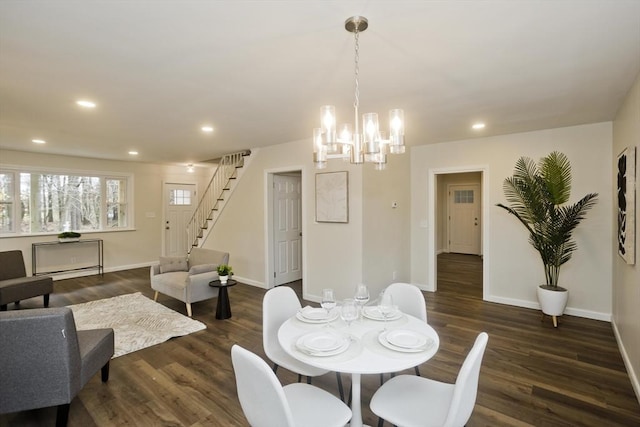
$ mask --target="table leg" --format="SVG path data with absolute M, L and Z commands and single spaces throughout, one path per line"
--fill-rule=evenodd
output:
M 220 287 L 217 304 L 216 315 L 216 319 L 226 319 L 231 318 L 232 314 L 231 313 L 230 304 L 229 300 L 227 286 L 222 286 L 224 287 Z
M 352 411 L 352 418 L 350 423 L 350 427 L 362 427 L 361 398 L 361 374 L 357 373 L 352 373 L 352 403 L 351 407 Z

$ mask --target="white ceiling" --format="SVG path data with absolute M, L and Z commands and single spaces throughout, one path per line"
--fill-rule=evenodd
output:
M 360 35 L 360 112 L 378 111 L 382 123 L 389 108 L 405 108 L 407 145 L 414 145 L 612 120 L 640 70 L 640 0 L 526 1 L 310 1 L 188 1 L 1 0 L 0 5 L 0 148 L 124 160 L 130 160 L 129 149 L 141 152 L 136 160 L 179 164 L 204 161 L 238 150 L 312 138 L 312 128 L 319 126 L 319 107 L 335 103 L 340 121 L 353 121 L 353 35 L 344 30 L 344 20 L 355 14 L 369 18 L 369 29 Z M 79 97 L 94 100 L 99 106 L 93 111 L 80 110 L 74 103 Z M 478 119 L 488 123 L 483 132 L 472 131 L 469 126 Z M 204 135 L 199 127 L 206 123 L 215 126 L 214 134 Z M 45 146 L 31 143 L 33 137 L 47 140 Z

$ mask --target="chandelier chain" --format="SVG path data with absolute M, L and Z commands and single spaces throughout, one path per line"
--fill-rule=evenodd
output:
M 354 35 L 355 41 L 355 93 L 354 108 L 359 109 L 359 33 L 356 28 Z

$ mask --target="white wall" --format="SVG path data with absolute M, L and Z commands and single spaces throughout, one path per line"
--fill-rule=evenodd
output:
M 410 188 L 410 154 L 387 155 L 388 163 L 385 171 L 376 171 L 372 165 L 363 165 L 364 180 L 363 185 L 363 238 L 362 242 L 363 260 L 362 282 L 368 285 L 373 299 L 386 286 L 394 282 L 410 282 L 410 230 L 409 225 L 411 209 Z M 397 202 L 397 208 L 392 207 L 393 202 Z
M 411 197 L 412 203 L 411 226 L 411 282 L 426 287 L 428 276 L 427 230 L 424 226 L 428 219 L 428 171 L 435 169 L 461 169 L 480 165 L 488 167 L 486 175 L 489 205 L 488 217 L 483 219 L 488 227 L 487 246 L 489 251 L 484 253 L 490 281 L 485 286 L 485 299 L 526 307 L 537 308 L 536 287 L 544 282 L 543 268 L 536 251 L 529 245 L 526 231 L 517 221 L 494 204 L 504 202 L 502 183 L 505 177 L 512 175 L 516 160 L 522 155 L 538 159 L 555 150 L 563 151 L 571 160 L 573 173 L 572 202 L 590 192 L 600 193 L 599 202 L 575 232 L 578 248 L 572 260 L 562 268 L 560 283 L 571 291 L 566 313 L 607 320 L 611 314 L 611 282 L 612 258 L 610 245 L 613 216 L 610 208 L 612 201 L 612 144 L 611 123 L 595 124 L 414 147 L 411 151 Z
M 636 160 L 636 232 L 635 236 L 636 248 L 636 265 L 628 265 L 617 253 L 617 222 L 612 223 L 611 240 L 613 263 L 613 324 L 618 340 L 619 346 L 637 396 L 640 402 L 640 383 L 639 379 L 640 371 L 640 316 L 637 311 L 640 306 L 640 225 L 640 194 L 638 190 L 638 183 L 640 175 L 638 168 L 640 161 Z M 613 134 L 612 167 L 615 172 L 616 168 L 615 162 L 618 154 L 622 152 L 626 147 L 636 147 L 637 153 L 640 157 L 640 75 L 639 75 L 617 115 L 613 124 Z M 615 219 L 617 214 L 616 198 L 610 207 Z M 615 181 L 611 188 L 615 193 Z
M 205 243 L 205 247 L 223 249 L 230 252 L 230 261 L 238 278 L 254 285 L 267 287 L 268 281 L 265 276 L 268 269 L 265 264 L 267 257 L 266 190 L 265 186 L 267 174 L 285 170 L 302 170 L 303 260 L 303 293 L 305 299 L 318 300 L 324 287 L 335 288 L 338 298 L 350 297 L 356 284 L 362 282 L 362 166 L 356 166 L 333 160 L 325 170 L 315 171 L 312 161 L 312 147 L 309 139 L 254 150 L 250 164 L 237 185 L 231 200 L 223 212 L 212 235 Z M 315 172 L 349 171 L 349 222 L 345 224 L 315 222 Z
M 104 255 L 105 271 L 113 271 L 149 265 L 157 261 L 162 252 L 163 216 L 162 183 L 166 181 L 190 183 L 198 183 L 198 190 L 202 191 L 212 173 L 212 168 L 196 168 L 196 173 L 190 174 L 182 167 L 134 162 L 124 162 L 13 151 L 1 150 L 0 157 L 3 165 L 74 170 L 129 173 L 134 175 L 134 204 L 135 216 L 134 221 L 135 229 L 129 231 L 109 232 L 83 232 L 83 237 L 104 239 Z M 29 274 L 31 262 L 31 243 L 35 242 L 56 240 L 56 236 L 54 234 L 26 237 L 0 237 L 0 250 L 22 249 Z M 148 218 L 147 213 L 156 215 Z

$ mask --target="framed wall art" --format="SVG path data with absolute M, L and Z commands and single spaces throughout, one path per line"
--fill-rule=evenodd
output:
M 636 147 L 628 147 L 617 157 L 617 203 L 618 209 L 617 222 L 618 226 L 617 230 L 618 252 L 627 264 L 635 264 L 635 254 L 636 200 Z
M 344 223 L 348 223 L 348 171 L 342 171 L 340 172 L 317 173 L 315 177 L 316 217 L 316 222 Z

